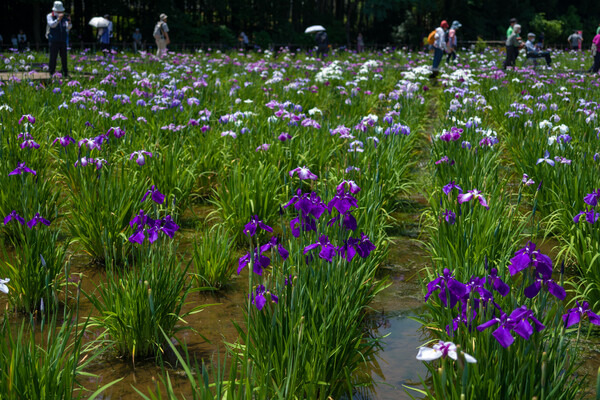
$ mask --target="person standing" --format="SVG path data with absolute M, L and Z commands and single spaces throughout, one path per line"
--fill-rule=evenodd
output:
M 168 35 L 169 29 L 167 23 L 167 15 L 163 13 L 159 16 L 159 20 L 156 24 L 154 30 L 153 35 L 156 41 L 157 49 L 156 55 L 161 58 L 166 52 L 166 48 L 169 43 L 170 45 L 169 33 Z
M 595 74 L 600 70 L 600 33 L 599 33 L 593 38 L 592 43 L 593 47 L 594 46 L 592 49 L 592 53 L 596 53 L 594 55 L 594 61 L 593 65 L 591 69 L 591 72 Z
M 507 39 L 512 35 L 514 28 L 515 24 L 517 24 L 517 19 L 515 18 L 511 18 L 509 21 L 509 26 L 506 33 L 506 37 Z
M 570 45 L 570 49 L 573 50 L 577 51 L 581 48 L 581 44 L 583 40 L 582 36 L 577 32 L 579 31 L 574 31 L 567 39 L 567 40 Z
M 23 30 L 22 29 L 19 32 L 18 36 L 17 34 L 18 46 L 19 51 L 24 51 L 26 47 L 27 41 L 27 37 Z
M 49 67 L 49 72 L 51 76 L 55 73 L 57 57 L 60 53 L 61 60 L 61 64 L 63 76 L 68 77 L 67 54 L 67 43 L 68 31 L 71 29 L 72 25 L 69 17 L 65 17 L 65 10 L 62 1 L 55 1 L 51 13 L 47 14 L 47 30 L 50 50 Z
M 318 56 L 322 58 L 327 56 L 328 49 L 329 45 L 327 32 L 323 30 L 316 33 L 315 38 L 315 40 L 317 44 L 317 50 Z
M 443 20 L 440 25 L 435 31 L 433 47 L 434 49 L 434 53 L 432 69 L 435 74 L 439 69 L 439 64 L 441 63 L 444 53 L 446 49 L 445 33 L 449 26 L 447 21 Z
M 357 52 L 360 53 L 364 51 L 364 41 L 363 36 L 361 32 L 359 32 L 357 38 Z
M 134 52 L 137 54 L 138 50 L 142 50 L 142 36 L 139 28 L 136 28 L 134 33 L 132 35 Z
M 510 66 L 514 66 L 519 53 L 519 49 L 523 47 L 522 41 L 520 37 L 521 27 L 518 23 L 513 26 L 513 31 L 509 38 L 507 39 L 506 44 L 506 58 L 503 64 L 503 70 Z
M 451 61 L 455 61 L 457 57 L 456 51 L 457 47 L 457 39 L 456 32 L 462 25 L 459 21 L 455 20 L 452 24 L 448 33 L 447 49 L 446 50 L 447 54 L 446 63 L 449 63 Z

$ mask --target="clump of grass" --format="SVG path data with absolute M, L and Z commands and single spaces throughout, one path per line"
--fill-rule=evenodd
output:
M 210 287 L 216 289 L 222 289 L 229 281 L 236 268 L 233 242 L 226 228 L 221 225 L 216 225 L 211 228 L 206 230 L 202 233 L 201 238 L 194 243 L 193 261 L 194 270 L 193 277 L 195 284 L 199 287 Z
M 82 358 L 82 342 L 87 322 L 80 326 L 71 321 L 71 314 L 63 315 L 62 325 L 58 324 L 57 314 L 53 313 L 49 321 L 42 320 L 41 324 L 36 324 L 34 319 L 23 321 L 18 331 L 14 333 L 6 317 L 0 324 L 0 389 L 0 398 L 9 400 L 32 399 L 49 400 L 60 399 L 67 400 L 88 397 L 77 381 L 79 377 L 92 376 L 83 369 L 101 353 L 96 353 Z M 95 398 L 108 387 L 118 382 L 118 380 L 104 385 L 87 398 L 91 399 Z
M 187 277 L 187 266 L 183 267 L 172 251 L 158 251 L 151 254 L 145 259 L 132 266 L 128 266 L 122 270 L 110 269 L 107 273 L 107 281 L 98 288 L 98 298 L 93 294 L 86 295 L 100 314 L 96 317 L 92 317 L 90 327 L 99 327 L 105 330 L 100 336 L 99 346 L 104 343 L 114 348 L 118 355 L 135 363 L 136 360 L 157 356 L 165 349 L 165 341 L 160 332 L 161 328 L 170 337 L 180 330 L 190 328 L 184 325 L 178 325 L 188 313 L 180 314 L 190 287 Z
M 11 241 L 14 248 L 14 253 L 9 254 L 3 245 L 3 256 L 4 260 L 0 260 L 0 275 L 10 279 L 9 303 L 18 311 L 29 313 L 40 309 L 43 300 L 47 306 L 54 304 L 57 297 L 57 293 L 62 283 L 61 272 L 65 264 L 66 250 L 69 244 L 69 240 L 59 243 L 58 238 L 58 232 L 52 230 L 48 227 L 41 224 L 30 229 L 24 225 L 17 227 L 18 236 Z M 19 224 L 14 221 L 13 226 Z

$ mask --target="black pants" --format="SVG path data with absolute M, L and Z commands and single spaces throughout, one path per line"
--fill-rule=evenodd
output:
M 519 50 L 514 46 L 506 46 L 506 58 L 503 64 L 504 69 L 505 69 L 510 66 L 514 66 L 516 60 L 518 56 Z
M 600 51 L 597 51 L 595 56 L 594 57 L 594 63 L 591 69 L 591 72 L 596 73 L 600 70 Z
M 548 66 L 552 65 L 551 64 L 551 57 L 549 52 L 548 51 L 545 51 L 541 52 L 528 52 L 527 54 L 527 58 L 543 58 L 545 59 Z
M 68 73 L 67 60 L 67 53 L 66 42 L 50 42 L 50 50 L 49 71 L 50 75 L 54 75 L 56 68 L 57 57 L 60 52 L 62 70 L 62 74 L 67 77 Z
M 456 53 L 453 49 L 453 51 L 447 54 L 446 63 L 450 63 L 450 61 L 455 61 L 457 57 Z

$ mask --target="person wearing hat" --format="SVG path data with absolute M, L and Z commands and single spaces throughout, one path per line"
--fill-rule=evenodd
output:
M 432 68 L 435 74 L 439 69 L 439 64 L 441 63 L 444 53 L 446 49 L 446 39 L 445 35 L 446 31 L 449 27 L 448 21 L 443 20 L 438 28 L 436 28 L 434 38 L 435 40 L 433 44 L 434 52 L 433 63 Z
M 450 63 L 450 60 L 455 61 L 457 57 L 456 51 L 457 47 L 457 40 L 456 31 L 463 25 L 459 23 L 461 22 L 454 20 L 447 34 L 448 35 L 448 39 L 446 43 L 447 46 L 446 51 L 447 54 L 446 63 Z
M 157 47 L 157 56 L 159 57 L 163 56 L 166 52 L 166 45 L 170 44 L 169 33 L 168 35 L 169 29 L 167 25 L 167 15 L 163 13 L 159 16 L 159 20 L 156 24 L 154 30 L 153 35 L 155 39 Z
M 136 28 L 134 33 L 132 35 L 134 52 L 137 53 L 138 49 L 142 51 L 142 36 L 139 28 Z
M 537 47 L 535 43 L 536 35 L 533 33 L 528 33 L 528 39 L 526 43 L 525 42 L 526 54 L 527 58 L 537 59 L 538 58 L 543 58 L 546 60 L 547 66 L 551 66 L 551 59 L 549 51 L 542 51 Z
M 524 46 L 520 37 L 521 27 L 518 23 L 513 26 L 513 31 L 509 38 L 507 39 L 506 44 L 506 58 L 503 64 L 503 70 L 510 66 L 514 66 L 520 49 Z
M 506 34 L 507 39 L 512 35 L 514 28 L 515 24 L 517 24 L 517 19 L 515 18 L 511 18 L 509 21 L 510 26 L 508 28 Z
M 72 26 L 69 16 L 65 16 L 65 10 L 62 1 L 55 1 L 53 5 L 52 12 L 47 15 L 47 26 L 46 35 L 49 41 L 50 58 L 49 59 L 49 72 L 51 76 L 55 73 L 57 58 L 58 54 L 60 54 L 62 71 L 63 76 L 68 76 L 67 57 L 67 48 L 68 32 Z

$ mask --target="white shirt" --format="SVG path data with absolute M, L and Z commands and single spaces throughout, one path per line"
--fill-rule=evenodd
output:
M 444 50 L 446 49 L 446 44 L 444 40 L 445 33 L 442 27 L 437 27 L 436 30 L 435 36 L 435 41 L 433 45 L 436 48 Z

